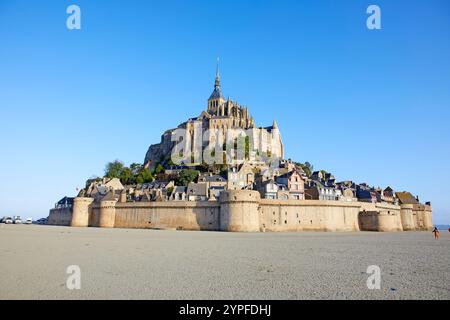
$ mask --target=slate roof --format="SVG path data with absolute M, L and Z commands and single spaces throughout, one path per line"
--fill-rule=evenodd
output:
M 59 200 L 57 204 L 60 205 L 73 206 L 74 198 L 72 197 L 66 197 L 68 196 L 65 197 L 60 200 Z
M 116 200 L 115 196 L 113 192 L 109 192 L 100 200 L 105 201 L 116 201 Z
M 209 99 L 214 99 L 223 98 L 222 92 L 220 86 L 215 86 L 215 87 Z
M 409 192 L 397 192 L 396 195 L 399 200 L 401 204 L 417 204 L 419 203 L 415 197 Z
M 177 193 L 185 193 L 187 189 L 186 187 L 182 186 L 176 186 L 173 191 L 172 193 L 174 194 Z
M 227 179 L 219 175 L 215 175 L 209 176 L 206 175 L 201 177 L 201 181 L 210 182 L 227 182 Z
M 147 183 L 143 184 L 142 189 L 162 189 L 166 187 L 170 182 L 164 181 L 153 181 L 155 182 Z
M 299 170 L 295 169 L 291 171 L 290 171 L 279 176 L 276 178 L 290 178 L 294 173 L 298 173 L 302 178 L 301 172 Z
M 190 195 L 203 196 L 207 196 L 207 185 L 204 183 L 190 183 L 188 186 L 188 194 Z
M 368 190 L 362 189 L 357 191 L 357 198 L 360 199 L 373 199 L 373 195 L 372 191 Z

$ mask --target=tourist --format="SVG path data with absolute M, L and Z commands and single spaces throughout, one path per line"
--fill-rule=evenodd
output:
M 432 232 L 433 233 L 436 240 L 439 239 L 439 231 L 436 226 L 435 226 Z

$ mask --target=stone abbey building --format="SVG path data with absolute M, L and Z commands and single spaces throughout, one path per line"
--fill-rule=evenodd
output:
M 176 128 L 165 131 L 161 138 L 161 142 L 150 146 L 146 154 L 144 163 L 154 167 L 159 163 L 168 160 L 173 152 L 187 152 L 193 156 L 198 149 L 198 157 L 186 157 L 187 164 L 199 164 L 206 147 L 225 152 L 223 146 L 227 143 L 235 143 L 238 137 L 247 136 L 250 151 L 247 159 L 254 162 L 258 161 L 258 155 L 266 155 L 274 159 L 283 159 L 283 145 L 278 127 L 274 119 L 272 127 L 256 127 L 254 119 L 246 106 L 241 106 L 237 102 L 224 98 L 221 88 L 219 68 L 217 67 L 214 89 L 207 102 L 207 109 L 196 118 L 192 118 L 181 124 Z M 243 159 L 230 159 L 227 164 L 241 163 Z M 222 155 L 217 154 L 217 160 L 221 161 Z

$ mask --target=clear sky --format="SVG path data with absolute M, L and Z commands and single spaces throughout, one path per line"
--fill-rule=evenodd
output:
M 434 205 L 434 223 L 450 223 L 450 116 L 450 2 L 446 0 L 302 1 L 109 1 L 92 0 L 50 1 L 0 0 L 0 215 L 44 217 L 57 200 L 66 195 L 73 196 L 89 177 L 102 174 L 107 161 L 119 159 L 127 163 L 142 162 L 149 145 L 159 142 L 162 132 L 201 112 L 213 88 L 216 58 L 220 56 L 222 89 L 225 95 L 248 106 L 258 125 L 270 125 L 276 117 L 284 141 L 286 156 L 301 162 L 310 161 L 316 169 L 324 169 L 334 174 L 338 180 L 348 179 L 384 187 L 389 185 L 398 191 L 408 190 Z M 368 30 L 366 9 L 371 4 L 380 5 L 382 15 L 382 30 Z M 68 31 L 66 8 L 73 3 L 81 7 L 81 30 Z

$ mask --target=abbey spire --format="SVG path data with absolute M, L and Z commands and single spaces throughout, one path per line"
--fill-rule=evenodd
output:
M 216 72 L 215 85 L 215 89 L 218 88 L 220 89 L 220 79 L 219 62 L 219 58 L 217 58 Z
M 220 84 L 219 58 L 218 60 L 217 58 L 216 74 L 214 86 L 214 89 L 208 100 L 208 111 L 212 114 L 217 114 L 221 113 L 222 116 L 223 114 L 222 109 L 223 109 L 222 105 L 224 104 L 225 100 L 223 97 Z

